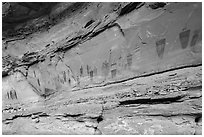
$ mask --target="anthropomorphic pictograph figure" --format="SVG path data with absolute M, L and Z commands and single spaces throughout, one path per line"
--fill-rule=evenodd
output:
M 9 92 L 7 92 L 7 98 L 10 99 Z
M 180 33 L 179 36 L 180 41 L 182 49 L 185 49 L 188 45 L 189 40 L 190 36 L 190 29 L 186 30 L 185 30 Z
M 70 87 L 71 85 L 71 79 L 69 77 L 68 81 Z
M 15 89 L 14 92 L 14 96 L 17 100 L 17 95 Z
M 8 93 L 10 93 L 10 98 L 13 99 L 13 94 L 12 90 Z
M 166 43 L 166 39 L 164 38 L 162 39 L 161 39 L 157 41 L 156 42 L 156 50 L 159 58 L 163 58 L 165 47 Z
M 84 76 L 83 75 L 83 67 L 81 65 L 80 70 L 80 77 Z
M 13 99 L 17 99 L 17 95 L 15 90 L 13 89 L 11 90 L 10 90 L 9 94 L 10 92 L 10 98 Z
M 93 81 L 93 70 L 91 70 L 90 73 L 90 80 Z

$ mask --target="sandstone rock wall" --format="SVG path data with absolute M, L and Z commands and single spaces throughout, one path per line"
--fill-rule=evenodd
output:
M 202 74 L 202 5 L 198 3 L 148 3 L 138 2 L 136 3 L 50 3 L 46 4 L 22 3 L 4 3 L 3 29 L 3 64 L 2 68 L 3 84 L 3 112 L 4 134 L 14 133 L 21 134 L 201 134 L 200 123 L 202 116 L 201 106 Z M 18 121 L 22 121 L 26 126 L 19 129 Z M 19 12 L 12 14 L 12 8 Z M 29 18 L 21 18 L 25 15 Z

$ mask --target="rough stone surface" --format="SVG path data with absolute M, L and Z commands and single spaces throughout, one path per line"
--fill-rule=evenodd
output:
M 112 3 L 24 3 L 18 2 L 14 3 L 4 2 L 2 10 L 3 25 L 2 62 L 2 126 L 3 134 L 47 134 L 110 135 L 126 134 L 132 135 L 202 135 L 202 3 L 164 3 L 160 2 Z

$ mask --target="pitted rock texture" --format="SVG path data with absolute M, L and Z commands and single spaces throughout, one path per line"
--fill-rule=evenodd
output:
M 2 67 L 2 126 L 3 134 L 95 134 L 99 135 L 104 134 L 132 134 L 136 135 L 169 134 L 202 134 L 202 8 L 201 3 L 132 2 L 102 3 L 57 3 L 25 3 L 18 2 L 14 3 L 6 2 L 3 5 L 2 16 L 3 20 Z
M 44 100 L 24 104 L 17 102 L 15 104 L 3 106 L 3 133 L 6 134 L 138 134 L 136 135 L 145 134 L 190 134 L 202 134 L 202 87 L 201 66 L 197 67 L 187 68 L 150 76 L 138 78 L 133 80 L 112 85 L 89 89 L 71 92 L 66 91 L 52 95 L 53 96 Z M 24 123 L 20 125 L 19 123 Z

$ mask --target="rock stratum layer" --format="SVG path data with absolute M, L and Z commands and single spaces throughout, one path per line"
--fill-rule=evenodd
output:
M 145 135 L 160 134 L 202 134 L 202 3 L 196 3 L 127 3 L 122 3 L 3 3 L 3 37 L 2 95 L 3 100 L 2 125 L 3 134 L 127 134 Z

